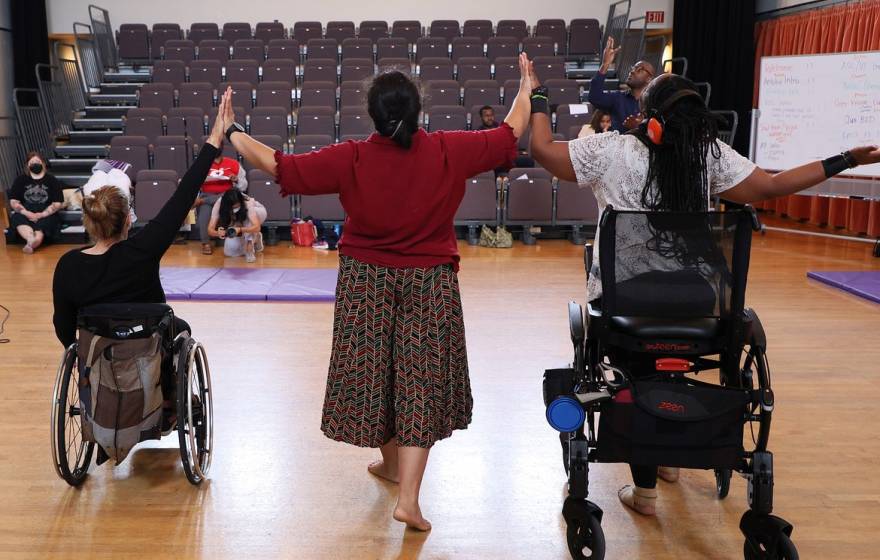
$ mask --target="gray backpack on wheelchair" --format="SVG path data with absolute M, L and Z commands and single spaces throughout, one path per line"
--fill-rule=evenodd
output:
M 163 395 L 161 380 L 163 363 L 171 354 L 170 344 L 173 339 L 173 313 L 168 306 L 154 304 L 102 304 L 83 308 L 78 317 L 79 338 L 78 353 L 81 375 L 78 383 L 83 416 L 82 429 L 84 441 L 97 443 L 107 456 L 120 464 L 138 442 L 161 438 L 162 404 L 164 399 L 172 397 Z

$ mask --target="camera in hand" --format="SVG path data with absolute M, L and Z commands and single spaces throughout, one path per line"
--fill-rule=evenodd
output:
M 225 229 L 225 237 L 228 238 L 234 238 L 240 235 L 240 233 L 238 229 L 234 227 L 229 227 Z

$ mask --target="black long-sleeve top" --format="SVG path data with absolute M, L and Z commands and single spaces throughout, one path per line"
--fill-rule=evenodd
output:
M 66 347 L 75 341 L 77 314 L 81 307 L 101 303 L 162 303 L 166 301 L 159 275 L 160 260 L 171 244 L 191 208 L 218 151 L 214 146 L 205 143 L 197 158 L 182 179 L 176 191 L 152 220 L 136 234 L 115 244 L 103 255 L 90 255 L 77 248 L 63 255 L 56 266 L 53 283 L 54 316 L 53 320 L 57 338 Z

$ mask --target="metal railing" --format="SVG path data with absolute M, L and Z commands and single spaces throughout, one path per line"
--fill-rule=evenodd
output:
M 115 39 L 109 17 L 109 13 L 106 9 L 93 5 L 88 6 L 91 26 L 97 50 L 101 64 L 104 69 L 115 68 L 118 66 L 118 53 Z
M 41 105 L 39 90 L 27 88 L 14 88 L 13 93 L 13 102 L 16 118 L 16 128 L 21 144 L 21 151 L 39 150 L 45 157 L 51 156 L 53 144 L 51 127 L 46 115 L 46 109 Z
M 104 68 L 101 61 L 92 32 L 92 28 L 86 24 L 75 22 L 73 28 L 75 43 L 75 57 L 77 58 L 84 82 L 87 87 L 97 90 L 103 80 L 104 72 Z

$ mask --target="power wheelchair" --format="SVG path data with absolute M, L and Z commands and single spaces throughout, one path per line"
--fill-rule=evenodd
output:
M 569 303 L 569 322 L 575 357 L 570 368 L 545 370 L 543 388 L 548 422 L 560 432 L 564 466 L 568 476 L 568 494 L 563 506 L 569 552 L 574 559 L 604 559 L 605 540 L 601 525 L 603 511 L 588 499 L 589 462 L 612 462 L 714 470 L 719 499 L 727 497 L 732 471 L 746 478 L 749 510 L 741 517 L 745 560 L 791 560 L 799 558 L 791 539 L 792 525 L 773 514 L 773 457 L 768 444 L 774 400 L 766 351 L 766 336 L 756 313 L 744 305 L 752 230 L 761 229 L 756 213 L 749 207 L 717 212 L 691 213 L 618 211 L 608 206 L 601 217 L 598 238 L 598 271 L 592 265 L 592 245 L 585 247 L 585 267 L 595 286 L 601 284 L 601 297 L 588 300 L 586 314 L 578 303 Z M 695 376 L 718 370 L 719 384 L 695 380 Z
M 175 332 L 176 324 L 173 310 L 165 304 L 100 304 L 83 308 L 78 315 L 78 339 L 64 351 L 56 378 L 51 416 L 51 447 L 56 473 L 71 486 L 78 486 L 85 480 L 98 442 L 98 464 L 111 458 L 120 463 L 138 442 L 162 438 L 163 400 L 175 400 L 176 425 L 166 426 L 166 435 L 177 432 L 183 468 L 189 482 L 197 486 L 208 476 L 213 452 L 213 407 L 210 372 L 204 347 L 186 332 Z

